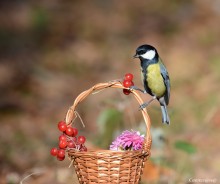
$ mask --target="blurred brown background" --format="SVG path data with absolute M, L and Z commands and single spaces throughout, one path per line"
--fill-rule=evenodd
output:
M 153 124 L 153 136 L 159 137 L 158 142 L 155 138 L 151 159 L 143 177 L 143 182 L 156 183 L 188 183 L 190 178 L 200 178 L 213 179 L 220 182 L 219 132 L 220 128 L 220 84 L 220 28 L 219 24 L 220 16 L 220 2 L 216 0 L 208 1 L 204 0 L 184 1 L 171 0 L 123 1 L 113 1 L 99 0 L 91 1 L 45 0 L 39 1 L 13 0 L 0 0 L 0 125 L 0 183 L 17 183 L 27 175 L 33 173 L 24 183 L 78 183 L 72 176 L 73 169 L 68 169 L 69 161 L 59 162 L 49 154 L 50 148 L 57 144 L 58 131 L 56 126 L 58 121 L 64 118 L 67 110 L 79 93 L 97 83 L 122 78 L 128 71 L 135 75 L 134 81 L 137 86 L 141 86 L 138 61 L 132 59 L 137 46 L 146 43 L 155 45 L 167 68 L 171 79 L 171 101 L 169 107 L 171 126 L 162 125 L 158 103 L 154 103 L 148 108 Z M 86 126 L 86 130 L 79 124 L 79 128 L 82 133 L 88 135 L 88 144 L 93 145 L 97 125 L 97 116 L 92 110 L 95 105 L 102 112 L 102 107 L 111 106 L 121 109 L 117 103 L 112 104 L 111 99 L 115 99 L 114 95 L 108 95 L 110 102 L 97 103 L 98 96 L 92 98 L 82 105 L 80 112 Z M 120 95 L 125 102 L 124 109 L 131 109 L 134 113 L 134 119 L 140 119 L 137 104 L 132 106 L 127 103 L 124 95 Z M 150 96 L 146 95 L 142 97 L 147 100 Z

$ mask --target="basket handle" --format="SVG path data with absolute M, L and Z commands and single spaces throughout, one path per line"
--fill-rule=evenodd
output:
M 95 85 L 87 90 L 79 94 L 78 96 L 75 100 L 73 104 L 69 109 L 66 115 L 65 120 L 67 124 L 71 124 L 73 119 L 76 118 L 77 115 L 75 110 L 76 110 L 77 105 L 81 102 L 88 96 L 96 91 L 98 91 L 107 88 L 115 88 L 128 89 L 121 84 L 121 82 L 117 81 L 109 81 L 111 82 L 103 83 L 99 83 Z M 145 142 L 143 146 L 143 150 L 146 151 L 150 151 L 151 147 L 152 141 L 150 130 L 151 123 L 150 118 L 147 112 L 146 108 L 145 108 L 141 110 L 146 126 L 146 133 Z M 140 105 L 144 103 L 142 99 L 136 90 L 131 90 L 131 92 Z

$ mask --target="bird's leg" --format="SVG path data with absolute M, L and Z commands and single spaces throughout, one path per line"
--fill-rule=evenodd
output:
M 153 98 L 149 100 L 149 101 L 144 103 L 140 105 L 139 110 L 142 110 L 146 107 L 157 98 L 155 97 L 157 96 L 153 96 Z
M 146 94 L 147 92 L 146 91 L 141 89 L 136 86 L 130 86 L 130 88 L 128 89 L 133 90 L 137 90 L 141 92 Z

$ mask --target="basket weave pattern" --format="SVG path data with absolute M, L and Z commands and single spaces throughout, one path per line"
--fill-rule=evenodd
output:
M 122 151 L 100 150 L 89 150 L 86 152 L 78 152 L 74 150 L 69 150 L 68 154 L 72 161 L 80 184 L 110 183 L 125 184 L 138 184 L 140 180 L 143 170 L 145 162 L 150 155 L 150 150 L 152 141 L 150 131 L 150 119 L 147 112 L 145 108 L 141 111 L 146 125 L 146 135 L 144 144 L 142 150 L 134 151 Z M 66 115 L 66 123 L 70 124 L 75 117 L 76 119 L 76 115 L 75 111 L 78 104 L 91 94 L 97 91 L 107 88 L 117 88 L 126 89 L 120 82 L 116 81 L 105 83 L 100 83 L 81 93 L 75 100 L 73 104 L 69 109 Z M 143 101 L 139 95 L 134 89 L 131 92 L 140 105 L 143 104 Z

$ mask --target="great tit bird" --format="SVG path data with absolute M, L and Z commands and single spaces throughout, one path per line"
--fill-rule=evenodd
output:
M 144 90 L 139 89 L 134 86 L 133 89 L 137 89 L 144 93 L 147 93 L 154 97 L 149 101 L 145 103 L 140 106 L 141 109 L 145 108 L 148 105 L 156 98 L 159 102 L 161 107 L 162 117 L 162 122 L 170 125 L 170 121 L 167 110 L 167 105 L 169 104 L 170 94 L 170 81 L 168 73 L 164 65 L 161 60 L 157 51 L 153 46 L 149 45 L 141 45 L 136 49 L 136 53 L 133 58 L 138 58 L 140 59 L 142 78 L 143 83 L 144 87 Z

